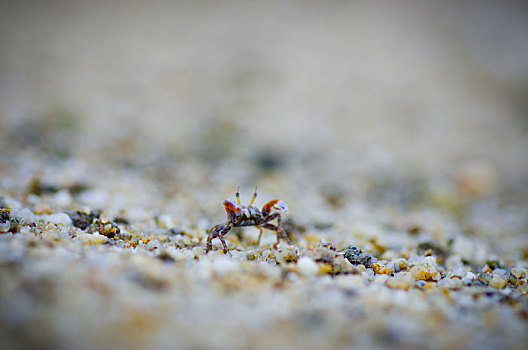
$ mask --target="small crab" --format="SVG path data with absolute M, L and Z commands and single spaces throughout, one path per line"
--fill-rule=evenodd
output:
M 243 206 L 240 201 L 240 195 L 237 190 L 236 195 L 237 203 L 227 199 L 223 202 L 227 215 L 228 221 L 217 225 L 211 228 L 207 241 L 206 254 L 212 249 L 212 239 L 219 238 L 223 246 L 223 252 L 227 254 L 228 250 L 224 237 L 233 227 L 256 226 L 260 231 L 257 243 L 259 246 L 263 228 L 269 229 L 277 232 L 277 244 L 282 237 L 287 243 L 292 245 L 285 231 L 281 226 L 281 214 L 277 212 L 271 213 L 272 208 L 288 213 L 288 208 L 286 203 L 279 199 L 274 199 L 265 204 L 260 212 L 257 207 L 252 206 L 257 196 L 256 188 L 250 203 L 248 206 Z M 277 218 L 277 225 L 268 223 Z

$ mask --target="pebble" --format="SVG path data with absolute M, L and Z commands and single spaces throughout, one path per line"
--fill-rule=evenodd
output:
M 312 277 L 317 275 L 319 271 L 319 266 L 312 258 L 305 256 L 303 257 L 302 257 L 298 260 L 297 265 L 298 270 L 301 274 L 305 276 Z
M 501 289 L 505 287 L 507 283 L 507 277 L 503 275 L 498 275 L 494 274 L 489 282 L 489 286 L 494 288 L 498 288 Z
M 439 286 L 450 289 L 458 289 L 462 287 L 463 285 L 463 283 L 461 279 L 454 277 L 456 278 L 445 278 L 438 281 L 438 286 Z
M 373 264 L 378 260 L 362 249 L 356 246 L 351 245 L 344 250 L 344 257 L 350 261 L 354 265 L 361 264 L 368 268 L 373 266 Z
M 467 279 L 474 279 L 476 278 L 475 274 L 470 271 L 468 271 L 465 276 L 464 278 Z
M 386 283 L 387 285 L 388 286 L 392 288 L 403 289 L 407 290 L 413 286 L 415 281 L 411 273 L 409 272 L 401 272 L 396 274 L 396 275 L 389 278 Z
M 463 266 L 460 266 L 453 270 L 452 275 L 458 277 L 462 278 L 463 277 L 466 275 L 467 271 Z
M 390 274 L 391 270 L 391 269 L 383 265 L 378 263 L 374 263 L 373 266 L 373 272 L 376 274 Z
M 397 258 L 399 259 L 394 259 L 390 261 L 387 265 L 387 268 L 389 268 L 394 272 L 398 272 L 406 270 L 408 266 L 407 260 L 403 258 Z
M 525 279 L 527 275 L 527 269 L 525 268 L 519 267 L 515 267 L 511 269 L 511 274 L 516 278 L 521 279 Z
M 72 225 L 72 221 L 70 217 L 67 214 L 63 213 L 54 213 L 56 214 L 47 215 L 43 217 L 43 220 L 56 225 L 70 226 Z
M 2 223 L 0 223 L 0 233 L 4 233 L 9 231 L 11 225 L 9 221 L 8 222 Z
M 84 233 L 79 233 L 77 236 L 78 239 L 85 244 L 89 245 L 106 243 L 109 239 L 109 238 L 103 235 L 101 235 L 97 233 L 92 234 Z
M 437 265 L 435 257 L 431 256 L 426 257 L 422 260 L 417 262 L 415 266 L 411 268 L 411 273 L 413 277 L 417 280 L 438 280 L 441 278 L 440 274 L 437 270 Z

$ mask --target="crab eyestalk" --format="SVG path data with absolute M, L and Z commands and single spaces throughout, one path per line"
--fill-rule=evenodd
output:
M 253 205 L 254 202 L 257 197 L 257 187 L 255 187 L 255 190 L 252 196 L 252 198 L 249 205 L 251 205 L 249 206 Z

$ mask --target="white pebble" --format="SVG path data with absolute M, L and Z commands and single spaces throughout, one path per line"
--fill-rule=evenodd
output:
M 516 278 L 517 278 L 521 279 L 526 277 L 526 272 L 527 272 L 525 268 L 519 267 L 515 267 L 511 269 L 511 274 Z
M 316 276 L 319 271 L 319 268 L 317 264 L 314 260 L 309 257 L 304 256 L 300 258 L 297 263 L 297 266 L 300 273 L 306 276 Z
M 462 283 L 464 283 L 458 278 L 444 278 L 438 281 L 438 286 L 441 286 L 445 288 L 452 289 L 457 289 L 462 287 Z
M 476 278 L 475 274 L 471 273 L 473 272 L 468 271 L 465 276 L 466 277 L 462 278 L 462 282 L 465 284 L 469 283 Z
M 8 221 L 4 223 L 0 223 L 0 233 L 8 232 L 10 228 L 10 222 Z
M 470 271 L 468 271 L 465 276 L 466 279 L 474 279 L 476 278 L 475 274 L 474 274 Z
M 105 243 L 109 240 L 106 236 L 100 235 L 96 232 L 93 234 L 82 233 L 77 235 L 77 239 L 78 239 L 85 244 L 89 245 L 90 244 L 100 244 Z
M 20 217 L 23 222 L 27 223 L 31 223 L 36 221 L 36 215 L 28 208 L 24 208 L 20 210 L 14 209 L 11 213 L 11 217 L 16 216 Z
M 70 217 L 66 214 L 64 213 L 57 213 L 45 216 L 44 217 L 44 221 L 46 221 L 53 224 L 59 225 L 70 226 L 72 225 L 72 221 Z
M 462 278 L 466 273 L 466 269 L 464 267 L 460 266 L 461 267 L 457 267 L 454 271 L 453 269 L 453 276 L 459 277 Z

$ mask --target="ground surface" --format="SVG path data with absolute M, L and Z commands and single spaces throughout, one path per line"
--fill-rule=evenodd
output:
M 528 151 L 526 98 L 528 50 L 523 38 L 528 10 L 517 2 L 405 2 L 396 7 L 388 2 L 320 4 L 307 2 L 244 4 L 137 2 L 7 2 L 0 4 L 0 213 L 0 336 L 3 348 L 67 349 L 282 348 L 446 348 L 485 349 L 524 348 L 528 340 Z M 279 197 L 290 206 L 282 221 L 294 245 L 276 244 L 276 236 L 268 230 L 257 247 L 258 229 L 234 229 L 226 238 L 231 254 L 223 255 L 218 239 L 208 255 L 204 252 L 209 227 L 226 220 L 221 202 L 241 187 L 242 202 L 247 204 L 256 185 L 259 189 L 258 206 Z

